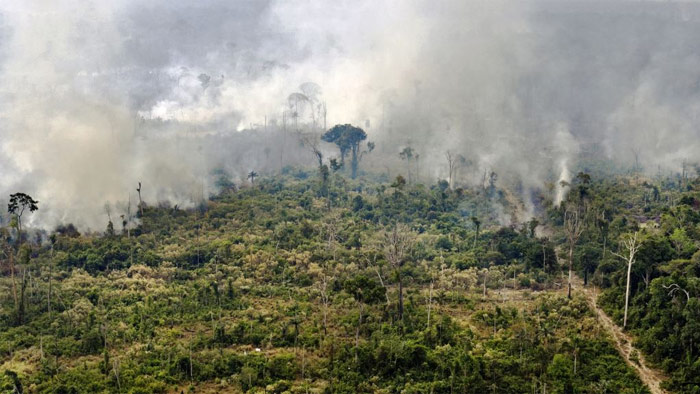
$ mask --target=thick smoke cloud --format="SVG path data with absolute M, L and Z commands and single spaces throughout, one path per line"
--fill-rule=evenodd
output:
M 378 148 L 371 159 L 394 172 L 403 170 L 397 152 L 408 144 L 419 150 L 424 179 L 446 178 L 445 150 L 461 154 L 472 164 L 460 172 L 460 181 L 478 185 L 491 170 L 499 174 L 499 182 L 516 186 L 525 197 L 548 181 L 570 178 L 580 153 L 595 151 L 625 166 L 637 160 L 650 172 L 677 170 L 684 160 L 695 161 L 700 148 L 697 126 L 700 72 L 700 6 L 696 3 L 609 1 L 282 1 L 84 1 L 7 2 L 0 5 L 0 195 L 22 190 L 40 199 L 42 208 L 34 217 L 35 224 L 49 226 L 66 221 L 97 230 L 105 228 L 104 204 L 123 207 L 125 201 L 136 199 L 135 185 L 142 180 L 145 200 L 190 204 L 215 189 L 210 173 L 222 167 L 241 183 L 248 171 L 277 170 L 284 164 L 313 163 L 289 129 L 322 129 L 321 105 L 325 105 L 327 125 L 350 122 L 365 127 Z M 314 94 L 313 111 L 306 101 L 293 119 L 288 96 L 310 80 L 320 87 Z

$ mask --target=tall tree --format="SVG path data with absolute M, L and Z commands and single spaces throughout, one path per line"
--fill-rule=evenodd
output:
M 254 186 L 255 179 L 258 175 L 257 172 L 253 171 L 250 171 L 247 177 L 247 178 L 251 180 L 251 184 L 253 184 Z
M 472 216 L 470 219 L 475 227 L 475 235 L 473 247 L 476 247 L 476 245 L 478 238 L 481 224 L 481 220 L 476 216 Z
M 18 306 L 18 300 L 16 278 L 15 274 L 14 251 L 11 242 L 11 237 L 8 230 L 4 229 L 0 229 L 0 234 L 2 234 L 3 241 L 3 251 L 9 263 L 12 285 L 12 291 L 15 310 Z
M 535 238 L 536 232 L 537 227 L 541 224 L 540 223 L 534 216 L 528 223 L 529 234 L 531 238 Z
M 35 200 L 27 194 L 23 193 L 15 193 L 10 195 L 10 200 L 8 206 L 8 213 L 14 216 L 18 232 L 18 242 L 17 240 L 18 250 L 22 240 L 22 216 L 28 209 L 30 213 L 38 210 L 38 201 Z
M 408 183 L 411 184 L 413 180 L 412 179 L 412 173 L 411 169 L 415 160 L 417 160 L 418 155 L 414 149 L 409 146 L 403 149 L 399 154 L 399 157 L 407 163 L 408 179 Z
M 623 324 L 623 328 L 626 328 L 630 289 L 630 282 L 632 265 L 635 263 L 635 256 L 641 245 L 641 239 L 639 231 L 631 234 L 627 234 L 623 236 L 620 242 L 623 249 L 623 251 L 617 252 L 611 252 L 611 253 L 627 262 L 628 268 L 627 267 L 625 302 Z
M 139 217 L 143 217 L 143 203 L 141 195 L 141 183 L 139 180 L 138 185 L 138 186 L 136 190 L 138 194 L 139 202 L 138 206 L 139 210 Z
M 584 229 L 585 217 L 585 210 L 582 210 L 579 206 L 567 208 L 564 214 L 564 229 L 567 237 L 568 251 L 568 284 L 567 297 L 571 298 L 574 249 Z
M 448 162 L 448 181 L 451 189 L 454 189 L 454 184 L 456 181 L 457 173 L 459 168 L 464 165 L 468 161 L 461 155 L 455 154 L 448 150 L 445 154 Z
M 310 99 L 305 95 L 301 93 L 293 93 L 288 96 L 288 103 L 293 119 L 294 119 L 295 129 L 298 132 L 300 132 L 298 121 L 304 106 L 311 103 Z
M 341 163 L 344 164 L 348 152 L 350 152 L 352 157 L 351 166 L 351 175 L 353 179 L 356 178 L 360 155 L 360 146 L 361 142 L 367 139 L 367 135 L 363 129 L 347 124 L 342 125 L 337 125 L 330 129 L 322 136 L 322 140 L 327 142 L 336 144 L 338 146 L 341 156 Z
M 323 115 L 323 111 L 325 107 L 319 101 L 319 99 L 322 94 L 321 88 L 318 84 L 311 82 L 306 82 L 300 85 L 299 89 L 306 98 L 306 102 L 310 110 L 310 115 L 311 117 L 313 130 L 316 130 L 317 125 L 319 117 Z
M 386 259 L 392 267 L 395 273 L 399 287 L 398 296 L 398 318 L 401 322 L 403 318 L 403 275 L 402 271 L 413 242 L 414 235 L 405 224 L 397 224 L 389 231 L 385 232 L 383 240 L 383 247 L 384 255 Z
M 14 216 L 13 220 L 18 232 L 17 239 L 17 260 L 19 260 L 21 250 L 22 236 L 22 215 L 28 210 L 30 213 L 38 210 L 38 202 L 26 193 L 15 193 L 10 195 L 10 200 L 8 206 L 8 213 Z M 25 305 L 25 292 L 27 284 L 26 271 L 26 267 L 23 271 L 19 303 L 17 306 L 17 320 L 19 324 L 23 324 Z M 28 263 L 30 257 L 30 253 L 27 249 L 25 256 L 25 268 Z M 13 288 L 16 293 L 16 285 L 14 282 L 14 265 L 12 266 Z

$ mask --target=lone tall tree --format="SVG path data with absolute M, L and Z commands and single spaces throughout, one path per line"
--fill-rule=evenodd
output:
M 413 179 L 411 171 L 414 159 L 417 161 L 418 155 L 414 149 L 409 146 L 403 149 L 399 154 L 400 160 L 405 160 L 407 164 L 408 178 L 408 183 L 411 184 Z
M 641 240 L 639 236 L 639 232 L 625 235 L 621 240 L 621 245 L 627 254 L 611 252 L 616 256 L 626 261 L 628 265 L 626 286 L 625 303 L 623 323 L 623 328 L 626 328 L 630 287 L 631 268 L 635 261 L 635 256 L 641 245 Z
M 18 245 L 21 245 L 22 235 L 22 217 L 26 210 L 33 212 L 38 210 L 38 201 L 35 200 L 27 194 L 23 193 L 15 193 L 10 195 L 10 200 L 8 206 L 8 213 L 15 216 L 18 233 Z
M 138 217 L 143 217 L 143 202 L 141 196 L 141 183 L 139 180 L 138 184 L 138 188 L 136 190 L 138 194 L 139 202 L 138 209 L 139 207 L 139 212 L 140 216 Z
M 448 180 L 450 189 L 454 189 L 454 182 L 455 184 L 458 169 L 466 163 L 467 161 L 462 155 L 456 154 L 448 150 L 445 154 L 448 162 Z
M 403 306 L 403 281 L 402 270 L 407 258 L 413 243 L 414 235 L 405 224 L 398 224 L 384 234 L 383 244 L 384 256 L 394 270 L 399 285 L 398 294 L 398 319 L 402 321 L 404 307 Z
M 254 185 L 255 179 L 258 175 L 257 172 L 253 171 L 250 171 L 247 177 L 247 178 L 251 180 L 251 184 Z
M 33 212 L 38 210 L 38 201 L 36 201 L 30 196 L 24 193 L 16 193 L 10 195 L 10 200 L 8 204 L 8 212 L 14 216 L 14 224 L 18 230 L 17 243 L 17 258 L 19 259 L 21 249 L 22 235 L 22 217 L 26 210 Z M 13 284 L 13 294 L 15 301 L 15 306 L 17 310 L 17 322 L 22 325 L 24 314 L 25 306 L 25 290 L 27 285 L 26 276 L 26 269 L 23 271 L 21 289 L 21 295 L 18 304 L 17 300 L 14 270 L 14 265 L 11 261 L 11 273 Z M 27 252 L 25 266 L 28 262 L 30 254 Z
M 567 209 L 564 214 L 564 228 L 566 233 L 568 246 L 568 284 L 567 297 L 571 299 L 573 265 L 573 257 L 574 249 L 584 229 L 585 215 L 584 211 L 578 207 L 575 208 Z
M 341 158 L 341 163 L 344 164 L 348 152 L 351 152 L 352 158 L 351 166 L 352 178 L 356 178 L 359 161 L 359 151 L 360 143 L 367 139 L 367 135 L 363 129 L 347 124 L 344 125 L 337 125 L 330 129 L 322 136 L 322 140 L 328 142 L 336 144 L 340 150 Z
M 470 219 L 475 227 L 475 234 L 473 247 L 475 248 L 478 239 L 480 227 L 481 225 L 481 220 L 477 217 L 476 216 L 472 216 Z

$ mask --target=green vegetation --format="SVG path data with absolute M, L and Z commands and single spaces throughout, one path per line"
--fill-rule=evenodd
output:
M 633 277 L 629 327 L 639 335 L 640 348 L 672 374 L 668 387 L 690 393 L 698 349 L 696 336 L 695 242 L 698 238 L 695 192 L 660 187 L 656 196 L 649 185 L 627 179 L 574 181 L 567 201 L 559 208 L 543 202 L 544 225 L 534 220 L 515 226 L 501 226 L 504 214 L 515 210 L 504 191 L 493 187 L 452 190 L 445 181 L 429 186 L 366 176 L 351 180 L 327 169 L 319 175 L 290 167 L 277 177 L 258 177 L 251 187 L 226 191 L 193 209 L 139 204 L 137 227 L 125 219 L 122 230 L 110 223 L 104 234 L 79 234 L 73 226 L 63 226 L 42 242 L 16 242 L 12 228 L 3 233 L 6 263 L 16 256 L 15 274 L 2 276 L 0 320 L 0 389 L 10 392 L 267 392 L 542 393 L 647 393 L 634 371 L 626 365 L 580 294 L 566 295 L 565 210 L 575 204 L 585 218 L 585 227 L 574 247 L 574 269 L 605 290 L 601 299 L 615 318 L 619 320 L 625 269 L 615 256 L 619 234 L 647 227 Z M 660 214 L 659 229 L 641 220 Z M 547 229 L 548 237 L 536 237 L 538 227 Z
M 598 300 L 621 327 L 624 322 L 625 293 L 627 282 L 627 261 L 615 256 L 616 253 L 627 259 L 630 251 L 621 241 L 637 235 L 638 247 L 631 268 L 629 285 L 630 291 L 627 327 L 637 339 L 635 344 L 648 359 L 668 375 L 665 385 L 669 391 L 681 393 L 700 393 L 700 332 L 698 325 L 700 314 L 700 255 L 697 251 L 700 238 L 700 181 L 680 177 L 673 181 L 666 179 L 624 179 L 595 183 L 590 191 L 593 199 L 597 201 L 594 210 L 597 225 L 588 228 L 587 237 L 578 254 L 579 267 L 594 273 L 594 282 L 605 289 Z

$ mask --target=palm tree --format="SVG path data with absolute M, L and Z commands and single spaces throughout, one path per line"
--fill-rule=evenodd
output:
M 254 184 L 255 179 L 258 175 L 257 172 L 253 171 L 250 171 L 247 177 L 247 178 L 251 180 L 251 184 Z
M 472 247 L 476 247 L 476 243 L 478 239 L 481 222 L 479 218 L 475 216 L 473 216 L 470 218 L 476 229 L 474 241 L 474 246 Z

